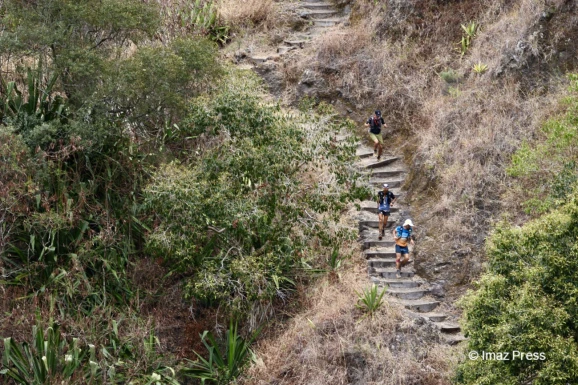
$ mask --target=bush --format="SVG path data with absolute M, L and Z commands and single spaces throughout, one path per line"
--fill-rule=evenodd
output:
M 148 251 L 166 261 L 177 271 L 190 277 L 185 282 L 187 295 L 208 304 L 226 304 L 230 310 L 247 310 L 255 303 L 270 301 L 277 297 L 284 298 L 293 285 L 299 258 L 307 249 L 313 239 L 321 239 L 325 248 L 331 246 L 350 235 L 332 232 L 312 214 L 327 213 L 336 218 L 347 201 L 366 192 L 355 185 L 358 175 L 346 168 L 354 155 L 354 144 L 349 144 L 344 148 L 334 147 L 327 132 L 334 129 L 329 122 L 322 122 L 328 131 L 306 128 L 300 118 L 283 115 L 277 106 L 262 105 L 253 90 L 257 85 L 247 79 L 236 84 L 229 78 L 220 95 L 211 101 L 200 100 L 193 106 L 188 122 L 181 127 L 181 135 L 195 138 L 206 149 L 187 164 L 172 163 L 160 168 L 145 191 L 145 205 L 151 214 L 151 232 L 147 239 Z M 331 183 L 304 178 L 305 174 L 325 170 Z
M 170 385 L 179 385 L 172 368 L 162 365 L 162 358 L 155 349 L 158 342 L 152 332 L 142 341 L 132 341 L 120 338 L 117 323 L 114 319 L 102 346 L 84 343 L 78 338 L 67 339 L 56 322 L 45 331 L 40 326 L 34 326 L 31 342 L 18 343 L 12 338 L 5 338 L 1 364 L 0 377 L 7 381 L 2 383 L 29 385 L 72 383 L 77 384 L 105 384 L 128 383 Z
M 513 156 L 511 165 L 507 170 L 510 175 L 516 178 L 520 186 L 518 193 L 523 201 L 527 212 L 537 215 L 566 203 L 577 186 L 578 174 L 575 164 L 578 160 L 577 136 L 578 132 L 578 75 L 569 75 L 571 96 L 565 99 L 566 109 L 566 114 L 551 119 L 543 125 L 541 135 L 534 142 L 525 142 Z
M 512 228 L 503 223 L 496 228 L 487 245 L 488 270 L 478 284 L 478 290 L 469 293 L 463 300 L 466 321 L 464 331 L 469 338 L 468 350 L 491 352 L 518 352 L 544 353 L 545 359 L 532 360 L 512 359 L 508 361 L 486 360 L 469 360 L 462 363 L 458 369 L 457 382 L 461 384 L 513 384 L 526 383 L 550 385 L 574 383 L 578 382 L 578 307 L 576 303 L 578 296 L 578 196 L 574 194 L 570 202 L 549 214 L 520 228 Z

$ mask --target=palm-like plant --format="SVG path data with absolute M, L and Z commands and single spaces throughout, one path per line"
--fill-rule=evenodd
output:
M 13 119 L 21 114 L 25 114 L 29 116 L 35 116 L 42 121 L 49 121 L 55 119 L 63 114 L 65 106 L 64 99 L 59 96 L 52 98 L 53 89 L 58 78 L 58 73 L 53 73 L 47 83 L 43 86 L 41 80 L 43 73 L 43 65 L 42 60 L 39 60 L 37 70 L 27 68 L 27 98 L 24 97 L 22 92 L 18 88 L 15 82 L 5 82 L 0 76 L 0 121 L 6 118 L 11 118 Z
M 480 62 L 475 64 L 474 65 L 472 68 L 473 70 L 476 74 L 482 74 L 487 71 L 488 67 L 487 65 Z
M 383 297 L 387 289 L 383 289 L 380 293 L 377 286 L 374 284 L 368 289 L 364 289 L 362 293 L 355 292 L 358 296 L 358 303 L 355 305 L 364 312 L 371 318 L 375 313 L 381 306 Z
M 87 357 L 88 350 L 79 348 L 78 339 L 74 338 L 70 343 L 60 337 L 59 326 L 55 324 L 48 328 L 46 334 L 38 326 L 33 326 L 33 340 L 31 345 L 26 342 L 21 344 L 14 342 L 12 338 L 4 338 L 4 353 L 2 359 L 3 368 L 0 372 L 0 376 L 8 376 L 19 384 L 36 385 L 45 384 L 51 379 L 58 379 L 64 382 L 71 379 L 76 372 L 81 371 L 90 377 L 87 364 Z M 90 354 L 95 354 L 93 347 Z
M 474 21 L 470 21 L 467 25 L 462 24 L 461 27 L 464 33 L 460 42 L 460 49 L 462 56 L 467 52 L 471 44 L 473 39 L 476 35 L 478 29 L 478 25 Z
M 247 340 L 238 334 L 237 324 L 231 323 L 227 332 L 227 340 L 226 338 L 224 349 L 220 349 L 216 340 L 210 332 L 206 331 L 201 335 L 201 339 L 209 354 L 208 359 L 203 358 L 199 353 L 195 352 L 199 360 L 192 362 L 192 367 L 183 370 L 184 375 L 201 380 L 201 384 L 227 384 L 240 375 L 243 368 L 248 363 L 250 358 L 254 358 L 254 353 L 249 347 L 259 333 L 259 329 Z

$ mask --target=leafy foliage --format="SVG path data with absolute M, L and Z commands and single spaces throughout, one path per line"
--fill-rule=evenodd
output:
M 9 376 L 20 384 L 45 384 L 52 378 L 58 376 L 61 380 L 71 381 L 74 375 L 77 380 L 83 376 L 75 372 L 81 372 L 82 366 L 87 367 L 87 350 L 79 348 L 79 342 L 77 338 L 68 343 L 61 337 L 58 326 L 54 325 L 53 327 L 49 327 L 45 335 L 41 328 L 34 327 L 32 346 L 27 343 L 19 344 L 14 342 L 12 338 L 4 338 L 4 350 L 2 364 L 6 369 L 0 370 L 0 375 Z
M 578 222 L 578 198 L 574 194 L 569 202 L 551 213 L 529 223 L 522 228 L 512 228 L 505 224 L 498 225 L 487 244 L 488 270 L 478 284 L 478 289 L 468 293 L 463 302 L 466 322 L 464 331 L 469 338 L 468 349 L 480 352 L 533 352 L 545 354 L 545 359 L 512 359 L 508 361 L 486 360 L 469 360 L 462 363 L 458 370 L 457 381 L 462 384 L 517 384 L 521 383 L 544 384 L 565 384 L 578 382 L 578 307 L 575 302 L 578 297 L 578 256 L 577 252 Z
M 478 30 L 478 25 L 473 21 L 471 21 L 467 24 L 460 24 L 463 31 L 463 35 L 460 41 L 459 46 L 460 51 L 462 56 L 466 54 L 469 49 L 474 38 Z
M 134 383 L 142 383 L 168 385 L 178 385 L 179 383 L 175 378 L 176 372 L 171 368 L 160 365 L 155 350 L 155 338 L 152 332 L 140 347 L 144 352 L 138 352 L 139 348 L 119 337 L 118 324 L 114 319 L 108 337 L 108 343 L 99 349 L 93 344 L 85 345 L 78 337 L 68 341 L 64 338 L 59 325 L 55 323 L 44 332 L 42 328 L 34 326 L 31 342 L 16 343 L 12 338 L 4 338 L 4 350 L 2 356 L 2 370 L 0 370 L 0 378 L 11 378 L 16 384 L 31 385 L 70 383 L 101 384 L 125 383 L 131 379 Z M 136 361 L 143 366 L 140 373 L 134 373 L 133 368 Z
M 116 0 L 104 0 L 97 3 L 86 0 L 74 1 L 59 0 L 36 2 L 25 2 L 10 0 L 4 2 L 3 33 L 0 39 L 0 46 L 14 58 L 43 57 L 47 73 L 58 75 L 60 85 L 69 101 L 78 107 L 99 86 L 102 74 L 109 71 L 110 58 L 114 56 L 116 49 L 124 45 L 129 41 L 138 42 L 144 38 L 152 35 L 159 25 L 158 11 L 154 6 L 135 0 L 120 1 Z
M 95 308 L 109 304 L 127 304 L 135 293 L 127 274 L 131 257 L 142 248 L 143 225 L 139 218 L 139 193 L 148 176 L 148 167 L 161 161 L 152 154 L 161 154 L 168 131 L 182 119 L 186 100 L 208 89 L 213 79 L 220 74 L 214 44 L 204 40 L 176 39 L 165 46 L 144 46 L 136 49 L 132 55 L 118 55 L 128 41 L 137 42 L 155 32 L 159 22 L 158 9 L 138 1 L 105 0 L 97 4 L 86 1 L 73 2 L 56 0 L 45 2 L 3 2 L 3 32 L 0 37 L 7 56 L 31 65 L 27 69 L 17 65 L 0 82 L 0 111 L 5 127 L 1 128 L 3 143 L 0 154 L 6 161 L 1 167 L 7 172 L 0 174 L 0 215 L 7 225 L 1 232 L 1 258 L 7 268 L 2 274 L 3 283 L 25 287 L 33 297 L 46 292 L 55 293 L 61 312 L 91 314 Z M 20 91 L 23 78 L 28 92 Z
M 203 356 L 196 352 L 195 353 L 199 360 L 192 362 L 188 360 L 193 366 L 183 369 L 183 374 L 189 377 L 200 379 L 202 384 L 219 384 L 226 385 L 239 376 L 254 354 L 250 347 L 252 343 L 258 335 L 258 331 L 254 332 L 250 338 L 246 340 L 238 334 L 237 324 L 231 323 L 227 332 L 227 336 L 223 349 L 219 349 L 219 344 L 211 333 L 206 330 L 200 337 L 209 355 L 207 360 Z
M 553 118 L 544 124 L 540 137 L 533 143 L 524 143 L 512 158 L 512 164 L 508 171 L 510 175 L 516 178 L 520 186 L 518 193 L 522 198 L 526 200 L 524 204 L 528 213 L 541 214 L 566 203 L 576 190 L 578 177 L 576 166 L 578 159 L 577 135 L 578 129 L 578 75 L 569 75 L 571 96 L 564 101 L 567 109 L 565 115 Z
M 440 78 L 446 82 L 446 83 L 450 84 L 458 82 L 459 78 L 459 74 L 451 68 L 445 71 L 441 71 L 439 74 Z
M 326 132 L 303 127 L 298 116 L 290 117 L 282 114 L 277 106 L 264 105 L 249 89 L 257 86 L 249 80 L 237 84 L 230 78 L 220 95 L 210 101 L 199 100 L 192 108 L 188 123 L 181 127 L 181 134 L 195 138 L 206 147 L 187 165 L 172 163 L 158 170 L 145 192 L 145 205 L 154 216 L 154 230 L 147 238 L 148 251 L 164 259 L 178 272 L 189 276 L 186 286 L 187 294 L 207 304 L 225 303 L 232 310 L 248 309 L 255 302 L 271 300 L 276 297 L 284 298 L 293 285 L 300 256 L 304 254 L 312 240 L 319 239 L 326 248 L 350 235 L 328 230 L 325 224 L 314 216 L 325 212 L 336 218 L 347 201 L 367 192 L 356 185 L 357 174 L 347 169 L 346 162 L 355 155 L 352 143 L 343 148 L 334 147 Z M 325 169 L 328 177 L 318 182 L 305 175 Z

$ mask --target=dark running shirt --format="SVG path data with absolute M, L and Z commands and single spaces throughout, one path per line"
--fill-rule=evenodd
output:
M 382 211 L 390 211 L 390 205 L 391 203 L 395 198 L 394 194 L 390 191 L 386 193 L 382 192 L 384 191 L 379 191 L 378 194 L 379 206 L 379 210 Z
M 370 126 L 370 132 L 374 134 L 380 134 L 382 125 L 385 124 L 383 117 L 380 117 L 374 121 L 374 117 L 372 115 L 367 121 L 367 122 Z

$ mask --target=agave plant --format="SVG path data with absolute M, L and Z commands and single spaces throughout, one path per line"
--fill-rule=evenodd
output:
M 486 72 L 488 68 L 488 66 L 487 65 L 480 62 L 479 62 L 473 65 L 472 69 L 476 74 L 482 74 Z
M 225 25 L 220 25 L 218 15 L 217 9 L 213 1 L 206 1 L 196 0 L 190 11 L 182 9 L 178 10 L 179 17 L 181 21 L 181 25 L 189 30 L 196 31 L 209 36 L 211 40 L 223 45 L 229 40 L 229 26 Z
M 228 384 L 233 380 L 240 375 L 242 370 L 250 359 L 254 359 L 254 353 L 249 347 L 259 333 L 258 329 L 247 341 L 238 334 L 237 324 L 231 323 L 228 330 L 226 339 L 224 349 L 220 349 L 218 344 L 213 335 L 207 331 L 200 335 L 201 339 L 209 354 L 208 359 L 203 358 L 199 353 L 195 352 L 198 360 L 193 362 L 186 360 L 192 363 L 192 367 L 183 370 L 184 375 L 190 377 L 195 378 L 200 380 L 202 384 Z
M 464 34 L 461 39 L 459 44 L 460 46 L 460 51 L 463 57 L 468 50 L 471 44 L 473 39 L 476 35 L 478 29 L 478 25 L 474 21 L 470 21 L 467 25 L 461 24 L 461 27 L 464 32 Z
M 374 284 L 368 289 L 364 289 L 362 293 L 355 292 L 358 296 L 358 302 L 356 306 L 364 312 L 366 313 L 366 316 L 373 317 L 376 311 L 380 308 L 382 303 L 382 299 L 386 291 L 384 288 L 380 293 L 377 286 Z
M 13 119 L 22 114 L 30 116 L 35 116 L 42 121 L 49 121 L 61 116 L 65 107 L 64 99 L 60 96 L 52 97 L 54 87 L 58 78 L 58 73 L 52 74 L 47 83 L 43 86 L 41 82 L 43 67 L 42 60 L 39 60 L 37 69 L 33 71 L 31 68 L 27 68 L 27 78 L 26 82 L 28 87 L 26 99 L 14 81 L 6 82 L 0 76 L 0 122 L 7 118 Z
M 3 368 L 0 372 L 0 376 L 8 376 L 19 384 L 41 385 L 52 379 L 69 380 L 77 373 L 82 376 L 86 373 L 89 377 L 87 357 L 88 350 L 79 348 L 78 339 L 74 338 L 69 342 L 61 338 L 58 325 L 54 325 L 48 328 L 46 334 L 38 326 L 33 326 L 33 339 L 31 344 L 25 342 L 20 344 L 9 338 L 4 338 L 4 353 L 2 359 Z M 95 355 L 93 347 L 90 354 Z

